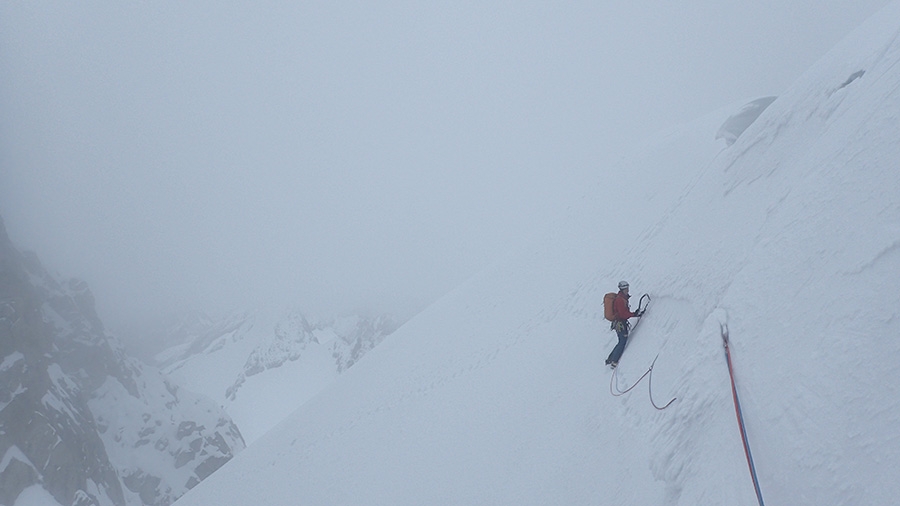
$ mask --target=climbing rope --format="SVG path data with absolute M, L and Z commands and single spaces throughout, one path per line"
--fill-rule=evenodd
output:
M 610 386 L 610 393 L 615 397 L 621 396 L 635 388 L 643 379 L 645 377 L 651 373 L 652 368 L 650 368 L 630 387 L 624 390 L 620 390 L 618 385 L 617 370 L 618 369 L 614 369 L 611 377 Z
M 663 410 L 669 407 L 678 397 L 674 397 L 662 406 L 657 405 L 653 399 L 652 390 L 652 374 L 653 368 L 659 355 L 658 353 L 647 370 L 647 371 L 642 374 L 641 377 L 625 390 L 619 389 L 617 373 L 619 368 L 614 369 L 610 382 L 610 393 L 614 396 L 618 397 L 621 396 L 635 388 L 645 377 L 649 377 L 648 382 L 648 392 L 651 403 L 656 410 Z
M 758 479 L 751 453 L 749 443 L 738 396 L 736 388 L 732 362 L 730 354 L 728 336 L 728 329 L 726 324 L 720 324 L 721 333 L 730 377 L 735 409 L 739 427 L 747 460 L 758 501 L 760 506 L 764 506 L 764 504 Z

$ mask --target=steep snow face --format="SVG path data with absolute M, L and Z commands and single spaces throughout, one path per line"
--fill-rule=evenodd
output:
M 694 192 L 659 230 L 647 235 L 646 248 L 629 263 L 666 295 L 689 298 L 704 321 L 698 343 L 705 348 L 715 341 L 716 319 L 729 322 L 751 433 L 758 434 L 756 458 L 762 482 L 777 504 L 888 504 L 896 501 L 898 489 L 888 470 L 900 469 L 900 439 L 891 435 L 900 420 L 900 399 L 889 378 L 896 376 L 900 355 L 897 278 L 900 269 L 900 171 L 900 64 L 900 6 L 894 3 L 835 49 L 780 98 L 723 157 L 709 177 L 706 197 Z M 650 261 L 666 250 L 678 252 L 665 263 Z
M 240 314 L 210 325 L 193 336 L 187 336 L 186 342 L 161 353 L 157 357 L 164 366 L 164 372 L 182 384 L 215 400 L 226 409 L 236 422 L 248 444 L 254 441 L 319 392 L 398 327 L 394 319 L 385 315 L 374 318 L 356 316 L 322 319 L 309 318 L 296 309 L 279 312 L 274 311 Z
M 770 106 L 731 146 L 718 153 L 714 133 L 739 106 L 668 134 L 595 185 L 551 234 L 528 251 L 481 274 L 407 323 L 322 394 L 180 500 L 180 504 L 415 504 L 757 504 L 736 422 L 719 325 L 729 326 L 737 385 L 764 497 L 771 504 L 892 504 L 900 494 L 900 485 L 892 475 L 900 466 L 900 397 L 895 386 L 900 360 L 900 295 L 895 284 L 900 267 L 900 143 L 900 2 L 894 2 L 840 44 Z M 601 364 L 616 340 L 602 317 L 602 296 L 624 278 L 636 293 L 651 292 L 652 303 L 630 342 L 615 376 L 623 387 L 633 385 L 656 359 L 651 378 L 621 398 L 610 396 L 611 373 Z M 652 407 L 674 398 L 675 402 L 663 412 Z
M 891 435 L 900 418 L 900 400 L 890 383 L 900 363 L 897 275 L 900 270 L 900 171 L 900 64 L 900 5 L 895 2 L 841 43 L 768 108 L 731 148 L 722 153 L 696 186 L 678 201 L 657 226 L 648 231 L 617 272 L 636 273 L 634 284 L 652 286 L 658 302 L 691 301 L 679 321 L 691 321 L 698 331 L 674 340 L 670 333 L 646 349 L 636 345 L 632 353 L 673 355 L 689 365 L 674 381 L 683 407 L 731 404 L 726 391 L 713 394 L 705 386 L 722 375 L 710 367 L 721 354 L 719 322 L 728 323 L 739 378 L 738 382 L 764 495 L 777 504 L 885 504 L 895 502 L 899 491 L 888 470 L 900 468 L 900 440 Z M 696 458 L 710 434 L 709 423 L 696 424 L 700 409 L 688 416 L 681 407 L 676 430 L 656 429 L 655 437 L 660 443 L 651 459 L 656 477 L 677 485 L 681 503 L 704 497 L 711 503 L 726 502 L 725 493 L 706 479 L 721 472 L 718 459 Z M 658 311 L 645 324 L 653 327 Z

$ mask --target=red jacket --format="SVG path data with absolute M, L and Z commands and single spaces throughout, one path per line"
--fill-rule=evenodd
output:
M 628 300 L 631 296 L 620 291 L 617 295 L 613 303 L 613 313 L 616 320 L 626 320 L 636 315 L 632 312 L 631 312 L 628 306 Z

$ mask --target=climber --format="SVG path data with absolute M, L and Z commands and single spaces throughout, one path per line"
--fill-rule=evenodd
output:
M 629 307 L 629 284 L 625 281 L 620 281 L 618 284 L 619 291 L 616 295 L 612 303 L 612 328 L 616 331 L 618 338 L 618 342 L 610 354 L 605 363 L 611 367 L 615 368 L 625 349 L 629 333 L 630 327 L 629 318 L 642 316 L 642 312 L 632 312 Z

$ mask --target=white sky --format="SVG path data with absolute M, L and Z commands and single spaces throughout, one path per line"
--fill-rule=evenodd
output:
M 188 307 L 217 311 L 273 299 L 295 301 L 315 311 L 386 310 L 404 317 L 420 309 L 539 228 L 578 191 L 580 181 L 617 170 L 611 160 L 650 133 L 736 101 L 781 93 L 808 67 L 887 1 L 593 1 L 579 2 L 249 2 L 239 5 L 216 2 L 5 2 L 0 5 L 0 212 L 15 243 L 36 251 L 50 268 L 89 281 L 103 318 L 114 326 Z M 610 188 L 610 197 L 627 201 L 632 188 Z

